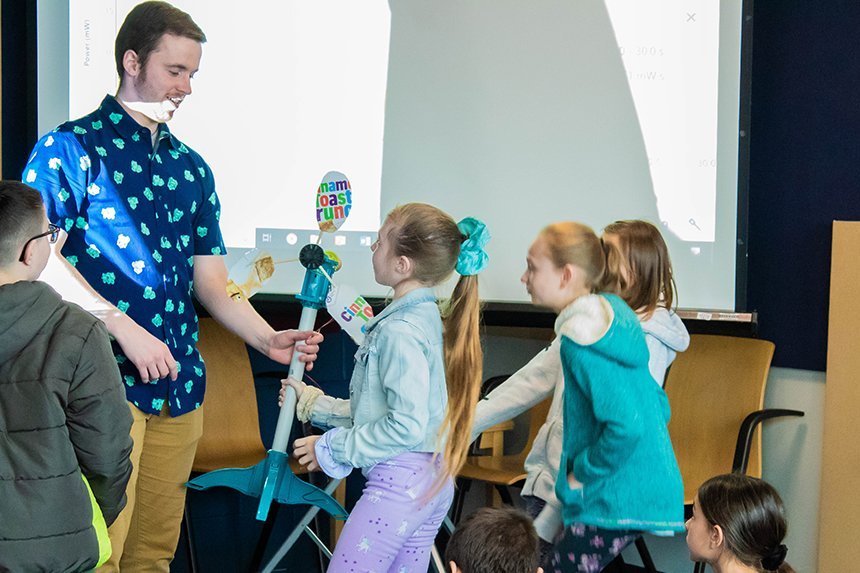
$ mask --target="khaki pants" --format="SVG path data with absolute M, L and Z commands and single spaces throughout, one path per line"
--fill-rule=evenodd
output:
M 133 419 L 131 434 L 134 444 L 131 456 L 133 471 L 127 486 L 127 505 L 108 530 L 112 548 L 112 555 L 109 561 L 96 571 L 103 573 L 123 571 L 123 573 L 160 571 L 167 573 L 178 543 L 186 493 L 185 483 L 189 477 L 198 442 L 202 434 L 203 417 L 202 408 L 178 417 L 169 417 L 166 403 L 160 415 L 146 414 L 129 403 Z

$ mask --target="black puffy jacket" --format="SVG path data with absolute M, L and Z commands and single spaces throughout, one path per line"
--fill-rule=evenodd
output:
M 126 503 L 125 488 L 132 470 L 129 458 L 132 446 L 130 435 L 131 417 L 105 326 L 80 308 L 62 301 L 58 294 L 44 283 L 24 281 L 0 286 L 0 571 L 24 572 L 35 571 L 63 572 L 88 570 L 95 566 L 98 556 L 97 538 L 92 525 L 92 506 L 81 474 L 85 475 L 108 524 L 112 523 Z

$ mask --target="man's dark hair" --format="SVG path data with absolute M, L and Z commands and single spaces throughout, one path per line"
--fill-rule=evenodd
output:
M 481 508 L 460 523 L 449 541 L 445 555 L 446 564 L 453 561 L 463 573 L 535 573 L 539 565 L 539 550 L 538 537 L 531 519 L 521 512 L 512 508 Z
M 124 74 L 123 58 L 126 51 L 131 50 L 137 54 L 140 66 L 144 68 L 149 56 L 157 47 L 163 35 L 169 34 L 194 40 L 200 43 L 206 43 L 206 37 L 202 30 L 192 19 L 190 15 L 166 2 L 158 1 L 148 1 L 135 6 L 128 14 L 117 35 L 115 42 L 115 52 L 116 68 L 121 82 Z
M 18 260 L 21 254 L 20 250 L 24 242 L 31 237 L 39 233 L 42 227 L 42 215 L 44 208 L 41 196 L 38 191 L 21 182 L 2 180 L 0 184 L 0 267 L 4 267 Z

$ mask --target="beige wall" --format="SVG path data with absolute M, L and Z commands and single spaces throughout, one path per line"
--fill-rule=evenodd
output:
M 806 417 L 777 419 L 766 422 L 763 437 L 763 477 L 777 489 L 785 502 L 789 525 L 789 530 L 785 542 L 789 550 L 787 559 L 799 573 L 826 573 L 825 569 L 817 568 L 818 542 L 819 488 L 821 480 L 821 449 L 824 419 L 825 373 L 772 367 L 765 402 L 765 408 L 786 408 L 804 411 Z
M 821 505 L 819 524 L 819 572 L 855 570 L 860 562 L 860 544 L 856 537 L 855 525 L 860 506 L 860 425 L 857 409 L 860 404 L 860 353 L 858 349 L 858 324 L 860 317 L 860 298 L 857 293 L 860 276 L 860 222 L 837 222 L 833 225 L 833 238 L 828 347 L 827 380 L 825 396 L 825 418 L 822 460 Z

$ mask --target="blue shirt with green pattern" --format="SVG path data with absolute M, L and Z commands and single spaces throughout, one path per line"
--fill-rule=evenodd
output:
M 219 228 L 220 206 L 210 168 L 199 155 L 175 138 L 165 124 L 160 125 L 153 144 L 152 133 L 129 116 L 114 98 L 108 94 L 96 111 L 78 120 L 66 122 L 37 142 L 21 179 L 41 192 L 49 220 L 69 233 L 61 253 L 102 296 L 167 345 L 178 364 L 179 376 L 175 382 L 167 378 L 150 382 L 141 381 L 137 368 L 130 362 L 114 340 L 114 352 L 126 389 L 127 399 L 144 412 L 158 414 L 168 400 L 170 415 L 177 416 L 198 408 L 204 400 L 205 368 L 196 346 L 198 335 L 197 317 L 192 300 L 194 255 L 223 255 L 226 251 Z

